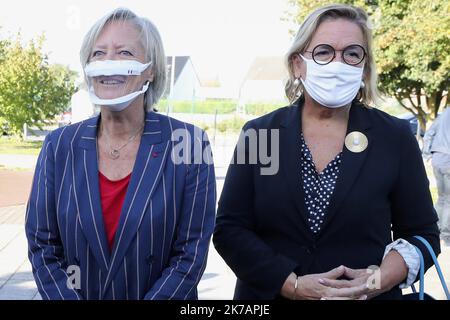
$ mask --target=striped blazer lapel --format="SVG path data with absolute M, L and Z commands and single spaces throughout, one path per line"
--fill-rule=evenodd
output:
M 77 157 L 81 157 L 75 161 L 76 168 L 74 170 L 74 184 L 76 187 L 74 189 L 75 200 L 80 219 L 82 230 L 97 261 L 103 272 L 107 273 L 109 266 L 110 255 L 104 226 L 99 188 L 98 173 L 97 142 L 97 125 L 99 120 L 99 116 L 86 121 L 81 129 L 81 135 L 79 145 L 81 151 Z M 83 194 L 82 192 L 75 190 L 84 190 Z
M 163 132 L 160 120 L 153 111 L 146 114 L 146 123 L 139 148 L 130 182 L 122 209 L 118 228 L 116 233 L 115 238 L 110 269 L 107 275 L 104 291 L 105 293 L 112 279 L 119 268 L 130 244 L 135 237 L 143 217 L 148 206 L 153 193 L 158 184 L 170 151 L 170 140 L 162 141 Z

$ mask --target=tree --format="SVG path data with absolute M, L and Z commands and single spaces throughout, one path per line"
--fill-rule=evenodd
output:
M 425 130 L 427 120 L 435 118 L 441 108 L 447 105 L 450 80 L 450 2 L 446 0 L 425 1 L 421 0 L 384 0 L 364 1 L 360 0 L 350 1 L 340 1 L 362 7 L 368 12 L 374 27 L 374 38 L 375 58 L 379 80 L 379 88 L 381 92 L 396 99 L 402 107 L 413 113 L 418 118 L 421 128 Z M 289 0 L 293 10 L 288 19 L 300 23 L 312 9 L 335 2 L 323 0 L 316 1 L 300 0 Z
M 0 53 L 0 124 L 6 125 L 8 133 L 21 134 L 24 123 L 42 128 L 42 126 L 51 123 L 55 116 L 66 110 L 72 96 L 75 91 L 75 79 L 76 73 L 60 65 L 49 65 L 48 57 L 41 48 L 45 37 L 30 41 L 27 45 L 23 45 L 19 35 L 16 40 L 7 41 Z

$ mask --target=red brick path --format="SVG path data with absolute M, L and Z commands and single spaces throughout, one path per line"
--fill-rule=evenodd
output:
M 33 171 L 13 171 L 2 169 L 0 169 L 0 207 L 12 206 L 13 205 L 25 204 L 28 199 L 31 187 L 33 175 Z

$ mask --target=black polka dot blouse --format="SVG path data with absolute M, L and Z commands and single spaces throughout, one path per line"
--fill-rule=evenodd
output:
M 301 170 L 305 202 L 308 212 L 308 222 L 310 230 L 315 234 L 318 234 L 324 221 L 336 183 L 338 177 L 342 154 L 341 152 L 330 162 L 322 172 L 317 172 L 311 153 L 304 139 L 303 133 L 301 136 Z
M 321 173 L 317 172 L 311 153 L 304 139 L 303 134 L 301 134 L 301 172 L 306 205 L 308 212 L 308 222 L 310 230 L 316 235 L 320 232 L 323 223 L 325 219 L 330 202 L 337 180 L 343 152 L 341 152 L 331 161 Z M 420 265 L 420 259 L 415 249 L 415 247 L 405 240 L 400 238 L 387 246 L 385 250 L 384 257 L 392 250 L 396 250 L 403 258 L 408 266 L 409 270 L 407 280 L 398 286 L 402 289 L 409 287 L 415 280 L 419 271 Z

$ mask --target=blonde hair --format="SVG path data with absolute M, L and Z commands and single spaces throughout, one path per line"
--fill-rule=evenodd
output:
M 163 94 L 165 89 L 167 76 L 166 71 L 166 58 L 161 38 L 156 26 L 149 20 L 143 17 L 138 17 L 135 13 L 128 9 L 124 8 L 118 8 L 100 19 L 94 24 L 85 36 L 80 51 L 80 59 L 83 70 L 88 63 L 96 40 L 106 25 L 113 22 L 120 21 L 132 22 L 140 33 L 140 40 L 145 50 L 146 62 L 152 61 L 153 76 L 153 80 L 144 95 L 144 107 L 148 110 L 152 110 L 154 105 L 156 104 Z M 85 80 L 87 84 L 86 74 L 84 75 Z
M 377 102 L 379 98 L 379 94 L 377 88 L 377 78 L 376 69 L 372 47 L 372 33 L 367 14 L 363 9 L 354 6 L 341 4 L 331 4 L 317 9 L 309 14 L 302 23 L 296 35 L 292 45 L 285 57 L 285 61 L 289 74 L 289 78 L 285 86 L 285 93 L 290 102 L 294 102 L 297 98 L 300 92 L 303 92 L 303 87 L 301 83 L 295 82 L 295 78 L 293 66 L 293 56 L 298 53 L 302 53 L 306 49 L 319 26 L 323 21 L 339 19 L 345 19 L 358 25 L 361 29 L 365 43 L 366 57 L 366 62 L 364 66 L 363 80 L 365 85 L 360 91 L 358 95 L 360 101 L 366 105 Z

